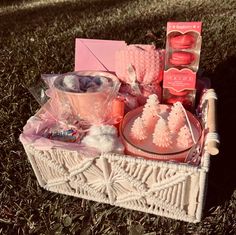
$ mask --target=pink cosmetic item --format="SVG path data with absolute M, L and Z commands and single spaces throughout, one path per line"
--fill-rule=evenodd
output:
M 189 52 L 177 51 L 179 52 L 173 52 L 170 57 L 170 59 L 169 59 L 171 64 L 177 66 L 184 66 L 189 65 L 193 63 L 195 59 L 195 57 L 193 53 Z
M 185 140 L 182 134 L 183 130 L 180 134 L 176 132 L 167 138 L 168 132 L 167 126 L 168 122 L 163 124 L 159 123 L 160 117 L 158 118 L 156 126 L 153 130 L 148 132 L 148 136 L 140 140 L 133 138 L 131 134 L 131 130 L 134 126 L 134 122 L 140 118 L 142 114 L 143 106 L 133 110 L 126 114 L 120 126 L 120 136 L 123 143 L 125 147 L 125 153 L 139 157 L 143 157 L 149 159 L 167 161 L 175 161 L 184 162 L 188 155 L 193 149 L 195 145 L 189 140 L 189 138 Z M 193 133 L 195 141 L 198 143 L 202 134 L 202 128 L 200 122 L 190 112 L 186 111 Z M 160 104 L 160 114 L 166 121 L 171 109 L 171 105 L 166 105 Z M 163 131 L 159 130 L 162 132 L 158 134 L 158 127 L 162 127 Z M 169 141 L 162 142 L 161 136 L 167 140 Z M 188 144 L 181 145 L 183 142 Z
M 170 46 L 174 49 L 186 49 L 193 48 L 195 44 L 196 39 L 195 38 L 192 34 L 187 33 L 182 35 L 172 36 L 170 38 Z

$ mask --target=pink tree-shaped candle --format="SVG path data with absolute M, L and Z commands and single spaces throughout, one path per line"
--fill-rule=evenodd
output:
M 143 109 L 142 115 L 141 117 L 145 126 L 148 127 L 150 127 L 156 119 L 156 118 L 160 111 L 160 107 L 159 106 L 160 102 L 157 96 L 158 95 L 153 94 L 149 96 L 145 105 Z
M 182 126 L 185 124 L 186 120 L 185 114 L 183 110 L 183 108 L 181 104 L 177 102 L 172 107 L 168 117 L 168 124 L 169 128 L 172 133 L 177 133 L 181 127 Z
M 177 146 L 186 148 L 192 145 L 193 143 L 193 142 L 192 138 L 191 133 L 187 125 L 184 125 L 180 130 L 178 134 L 177 142 Z
M 160 118 L 157 123 L 154 130 L 153 137 L 153 143 L 159 147 L 166 148 L 171 147 L 169 146 L 173 143 L 172 140 L 172 135 L 166 122 L 163 118 Z
M 141 117 L 137 117 L 139 118 L 136 118 L 131 128 L 131 136 L 133 139 L 140 140 L 145 140 L 147 138 L 148 134 L 147 130 L 143 123 L 143 121 Z

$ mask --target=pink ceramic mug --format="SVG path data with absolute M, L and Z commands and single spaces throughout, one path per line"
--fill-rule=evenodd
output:
M 82 119 L 94 124 L 105 122 L 113 118 L 112 115 L 112 109 L 113 101 L 116 99 L 120 84 L 119 80 L 116 76 L 112 74 L 107 72 L 93 71 L 83 71 L 79 72 L 75 72 L 66 74 L 58 77 L 54 82 L 54 86 L 58 97 L 59 106 L 69 104 L 70 110 L 72 114 L 77 116 Z M 70 91 L 63 89 L 62 85 L 62 81 L 65 75 L 77 75 L 82 77 L 85 76 L 89 76 L 104 77 L 109 79 L 112 81 L 111 86 L 106 89 L 101 89 L 100 91 L 79 93 L 79 92 Z

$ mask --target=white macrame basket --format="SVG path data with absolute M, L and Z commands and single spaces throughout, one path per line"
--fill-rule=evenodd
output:
M 214 111 L 209 104 L 209 100 L 217 99 L 214 92 L 205 96 L 202 100 L 202 121 L 205 131 L 205 145 L 199 166 L 193 166 L 188 164 L 150 160 L 129 156 L 110 153 L 102 154 L 94 158 L 88 158 L 76 151 L 71 151 L 54 148 L 50 150 L 39 150 L 35 148 L 33 144 L 24 145 L 24 148 L 40 185 L 44 188 L 50 191 L 113 205 L 171 218 L 195 223 L 201 221 L 205 198 L 210 156 L 206 148 L 209 143 L 214 144 L 218 141 L 216 135 L 212 135 L 208 121 L 210 112 Z

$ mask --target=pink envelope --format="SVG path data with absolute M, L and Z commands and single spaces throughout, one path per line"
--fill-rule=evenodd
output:
M 115 72 L 115 55 L 116 51 L 125 47 L 126 45 L 125 41 L 105 40 L 89 39 L 85 39 L 77 38 L 76 40 L 75 51 L 75 71 L 87 70 L 100 71 L 106 71 Z

